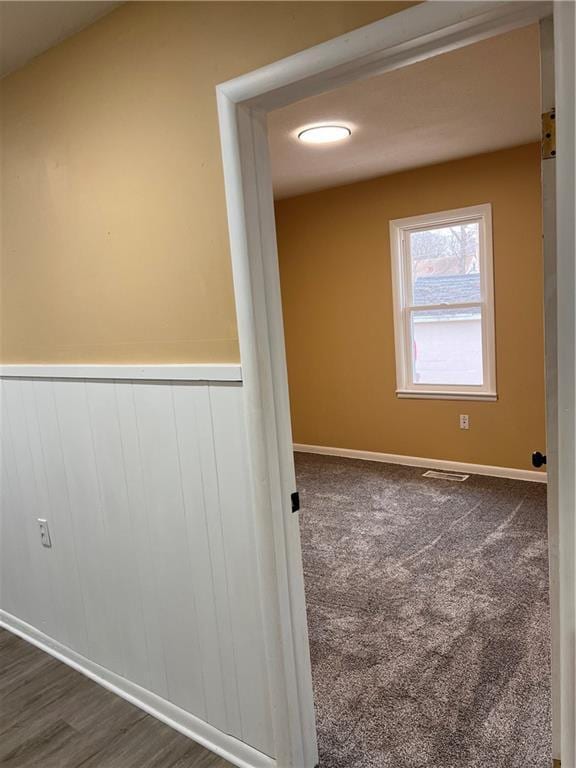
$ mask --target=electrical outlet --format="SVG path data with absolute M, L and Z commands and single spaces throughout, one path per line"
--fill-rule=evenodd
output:
M 464 430 L 468 430 L 469 428 L 469 416 L 466 414 L 461 414 L 459 418 L 460 418 L 460 429 Z
M 48 523 L 46 519 L 38 519 L 38 521 L 40 532 L 41 543 L 43 547 L 50 548 L 52 546 L 49 528 Z

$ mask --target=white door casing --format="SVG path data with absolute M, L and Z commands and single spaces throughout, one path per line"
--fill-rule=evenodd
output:
M 556 207 L 555 203 L 556 157 L 549 157 L 541 162 L 544 299 L 546 374 L 546 446 L 548 483 L 547 488 L 547 502 L 549 543 L 550 607 L 551 620 L 552 676 L 554 682 L 552 688 L 553 731 L 552 735 L 553 757 L 558 759 L 560 755 L 560 655 L 558 547 L 558 442 L 557 361 L 556 260 L 555 225 Z M 552 16 L 540 21 L 541 81 L 541 112 L 545 113 L 553 110 L 555 103 L 554 56 L 554 28 Z
M 266 113 L 301 99 L 491 37 L 554 15 L 561 20 L 555 30 L 556 98 L 559 154 L 564 151 L 567 164 L 557 179 L 558 282 L 564 309 L 558 314 L 558 407 L 560 415 L 558 470 L 559 587 L 562 724 L 562 754 L 564 767 L 575 768 L 574 681 L 574 582 L 574 441 L 574 229 L 569 215 L 574 205 L 574 83 L 573 5 L 569 3 L 525 2 L 426 2 L 218 86 L 217 93 L 240 348 L 244 379 L 246 425 L 254 508 L 259 536 L 259 569 L 263 592 L 263 604 L 277 763 L 280 768 L 312 768 L 317 761 L 317 754 L 298 520 L 291 510 L 290 495 L 295 486 L 287 379 L 271 179 L 266 128 Z
M 557 150 L 556 183 L 556 275 L 557 282 L 558 418 L 558 551 L 560 678 L 559 706 L 560 710 L 560 755 L 563 768 L 574 768 L 576 764 L 576 555 L 576 452 L 575 448 L 576 420 L 575 395 L 576 375 L 576 318 L 575 305 L 576 285 L 575 186 L 575 53 L 576 7 L 573 2 L 554 2 L 554 31 Z

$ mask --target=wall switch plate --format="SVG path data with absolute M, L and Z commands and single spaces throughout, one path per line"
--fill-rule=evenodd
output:
M 38 519 L 42 547 L 43 546 L 50 549 L 52 545 L 48 523 L 46 519 Z
M 460 417 L 460 429 L 464 430 L 468 430 L 469 428 L 469 416 L 466 414 L 461 414 Z

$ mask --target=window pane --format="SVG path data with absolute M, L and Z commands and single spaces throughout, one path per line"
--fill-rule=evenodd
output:
M 412 303 L 416 305 L 445 304 L 481 301 L 479 243 L 479 222 L 468 222 L 448 226 L 429 229 L 410 233 L 410 251 L 412 282 Z
M 414 384 L 471 385 L 483 385 L 483 379 L 481 312 L 480 308 L 424 310 L 411 312 L 411 338 Z

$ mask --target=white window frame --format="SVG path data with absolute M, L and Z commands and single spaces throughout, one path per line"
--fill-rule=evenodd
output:
M 496 380 L 493 260 L 492 227 L 492 212 L 490 203 L 400 219 L 390 221 L 390 237 L 392 268 L 397 384 L 396 397 L 405 398 L 476 400 L 493 401 L 497 399 Z M 407 235 L 415 231 L 447 225 L 462 224 L 476 221 L 479 225 L 479 249 L 481 296 L 479 301 L 466 303 L 415 306 L 410 299 L 411 270 Z M 432 309 L 476 307 L 481 308 L 481 319 L 483 362 L 483 385 L 466 385 L 422 384 L 414 382 L 410 327 L 411 315 L 415 310 Z

